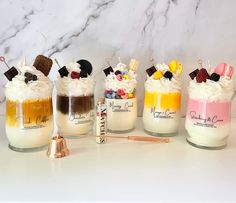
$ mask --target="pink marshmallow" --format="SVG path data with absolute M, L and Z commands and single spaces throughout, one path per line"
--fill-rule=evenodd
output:
M 228 76 L 230 78 L 232 77 L 234 70 L 235 69 L 231 66 L 227 67 L 229 66 L 225 63 L 223 63 L 219 64 L 215 69 L 214 72 L 220 75 L 221 76 Z
M 222 63 L 220 64 L 215 68 L 214 72 L 220 75 L 220 76 L 224 76 L 226 70 L 227 64 L 226 63 Z
M 231 66 L 229 66 L 227 71 L 227 68 L 226 71 L 226 75 L 231 78 L 233 74 L 234 70 L 235 69 Z

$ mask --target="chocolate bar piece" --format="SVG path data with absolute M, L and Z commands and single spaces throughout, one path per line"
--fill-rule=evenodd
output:
M 190 77 L 193 81 L 194 79 L 197 75 L 199 71 L 199 69 L 197 69 L 195 70 L 189 74 Z
M 155 67 L 153 66 L 147 69 L 146 70 L 146 71 L 150 78 L 156 71 L 157 71 Z
M 113 68 L 110 66 L 109 67 L 103 70 L 106 76 L 107 76 L 112 72 L 114 72 Z
M 48 76 L 49 73 L 51 69 L 53 62 L 51 59 L 42 55 L 38 55 L 35 60 L 33 66 L 37 68 L 36 69 L 40 71 L 46 76 Z
M 90 75 L 92 72 L 92 65 L 89 61 L 82 59 L 76 62 L 79 64 L 80 64 L 80 69 L 86 72 L 88 73 L 86 74 Z
M 10 82 L 11 81 L 12 81 L 13 78 L 17 75 L 18 75 L 18 72 L 16 68 L 15 67 L 11 67 L 11 68 L 4 73 L 4 74 Z
M 170 80 L 171 80 L 173 76 L 172 72 L 168 71 L 166 71 L 164 75 L 164 77 L 169 79 Z
M 216 73 L 212 73 L 210 77 L 210 80 L 215 81 L 215 82 L 219 81 L 220 77 L 220 75 Z
M 60 75 L 62 79 L 64 76 L 67 77 L 69 73 L 66 67 L 67 66 L 64 66 L 58 70 L 58 71 Z

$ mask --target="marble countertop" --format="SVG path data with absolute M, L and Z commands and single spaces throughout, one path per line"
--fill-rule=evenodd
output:
M 94 138 L 90 137 L 75 139 L 67 139 L 67 144 L 71 152 L 70 156 L 61 159 L 53 160 L 47 158 L 45 151 L 30 153 L 20 153 L 9 150 L 7 145 L 7 141 L 4 130 L 4 117 L 0 116 L 0 123 L 1 130 L 0 139 L 0 181 L 0 201 L 4 201 L 8 200 L 15 201 L 53 200 L 56 201 L 60 200 L 67 201 L 71 200 L 84 201 L 118 201 L 122 200 L 129 201 L 146 201 L 150 200 L 162 202 L 167 202 L 219 201 L 224 202 L 236 200 L 236 195 L 235 191 L 236 183 L 236 119 L 233 119 L 232 124 L 231 136 L 228 141 L 228 145 L 225 149 L 213 151 L 195 148 L 186 143 L 186 132 L 183 126 L 184 120 L 183 118 L 178 137 L 171 138 L 171 142 L 167 144 L 163 144 L 110 139 L 107 143 L 102 145 L 96 144 Z M 138 135 L 144 134 L 141 120 L 139 117 L 136 130 L 130 133 Z

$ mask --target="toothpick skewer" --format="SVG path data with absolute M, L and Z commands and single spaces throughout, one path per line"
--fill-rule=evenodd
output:
M 9 70 L 10 68 L 10 67 L 6 62 L 5 57 L 1 56 L 0 57 L 0 61 L 4 63 L 8 68 Z
M 155 58 L 150 58 L 150 62 L 151 62 L 153 66 L 155 66 L 154 59 Z
M 199 59 L 198 61 L 198 65 L 199 64 L 202 69 L 203 67 L 203 63 L 201 59 Z
M 54 60 L 60 69 L 61 69 L 61 67 L 57 59 L 54 59 Z

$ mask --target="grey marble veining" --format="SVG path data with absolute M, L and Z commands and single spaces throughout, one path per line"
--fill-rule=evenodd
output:
M 106 66 L 106 59 L 110 58 L 111 64 L 116 65 L 119 56 L 125 64 L 132 57 L 140 60 L 138 91 L 139 115 L 141 115 L 144 89 L 145 71 L 151 64 L 150 59 L 154 58 L 156 62 L 167 62 L 176 57 L 185 65 L 182 77 L 183 89 L 182 107 L 184 116 L 186 104 L 188 79 L 188 73 L 196 67 L 198 59 L 209 60 L 214 67 L 221 62 L 226 62 L 236 67 L 236 61 L 235 57 L 236 49 L 234 42 L 236 38 L 235 17 L 236 1 L 232 0 L 221 1 L 209 0 L 127 0 L 92 0 L 88 1 L 76 0 L 52 0 L 48 1 L 38 0 L 33 1 L 21 0 L 2 0 L 0 4 L 0 17 L 1 21 L 0 36 L 0 54 L 6 57 L 10 65 L 14 65 L 26 55 L 27 63 L 32 63 L 37 54 L 43 54 L 57 59 L 63 65 L 72 60 L 83 58 L 90 60 L 94 67 L 94 74 L 96 74 L 96 97 L 102 95 L 104 74 L 100 71 Z M 3 91 L 6 80 L 2 74 L 7 68 L 1 63 L 0 76 L 0 102 L 4 103 L 4 95 Z M 49 76 L 53 81 L 57 74 L 57 66 L 55 64 Z M 4 112 L 4 104 L 1 104 L 0 114 Z M 236 104 L 234 100 L 233 113 L 236 117 L 235 108 Z

